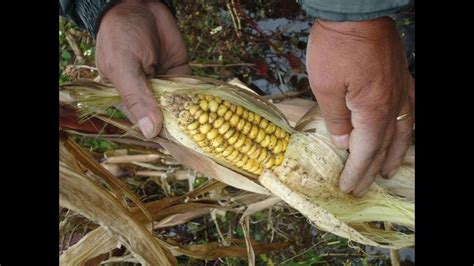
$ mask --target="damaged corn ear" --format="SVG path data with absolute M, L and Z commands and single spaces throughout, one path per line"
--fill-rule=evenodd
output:
M 162 102 L 166 109 L 166 103 L 181 103 L 178 105 L 174 104 L 172 113 L 177 119 L 182 131 L 188 136 L 204 151 L 215 158 L 221 159 L 237 168 L 255 175 L 261 175 L 265 169 L 273 169 L 282 163 L 290 135 L 283 129 L 244 107 L 232 103 L 217 96 L 204 95 L 200 94 L 192 95 L 169 95 L 163 96 Z

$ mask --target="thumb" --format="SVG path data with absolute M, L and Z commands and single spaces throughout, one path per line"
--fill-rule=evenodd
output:
M 136 123 L 145 137 L 149 139 L 157 136 L 161 129 L 163 120 L 161 111 L 150 89 L 151 85 L 139 66 L 132 71 L 119 71 L 121 72 L 112 82 L 119 92 L 122 98 L 123 107 L 126 109 L 126 114 L 132 122 Z

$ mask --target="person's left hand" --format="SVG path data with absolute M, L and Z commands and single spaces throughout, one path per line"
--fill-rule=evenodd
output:
M 393 176 L 402 162 L 410 143 L 414 120 L 414 83 L 408 69 L 404 48 L 394 22 L 390 17 L 384 17 L 368 21 L 354 22 L 334 22 L 317 20 L 312 29 L 307 48 L 307 66 L 310 84 L 320 107 L 328 129 L 332 135 L 333 141 L 339 148 L 349 149 L 350 153 L 344 169 L 340 177 L 339 186 L 342 191 L 360 196 L 365 195 L 378 173 L 386 177 Z M 404 118 L 398 120 L 399 115 Z

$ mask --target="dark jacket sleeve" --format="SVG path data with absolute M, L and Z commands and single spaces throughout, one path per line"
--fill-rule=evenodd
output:
M 380 17 L 394 15 L 409 4 L 411 0 L 297 0 L 301 6 L 310 16 L 331 21 L 358 21 L 374 19 Z
M 92 34 L 95 38 L 97 34 L 100 24 L 103 15 L 111 8 L 116 4 L 120 2 L 120 0 L 59 0 L 59 11 L 60 15 L 69 19 L 75 23 L 80 28 L 87 31 Z M 171 2 L 166 0 L 161 0 L 171 11 L 175 15 L 175 11 L 174 7 Z

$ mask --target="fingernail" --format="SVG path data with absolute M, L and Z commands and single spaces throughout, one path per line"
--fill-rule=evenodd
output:
M 334 144 L 338 146 L 339 148 L 344 149 L 348 149 L 349 147 L 349 141 L 350 135 L 348 134 L 344 134 L 346 135 L 332 135 L 332 137 Z
M 398 172 L 399 168 L 400 167 L 396 167 L 396 168 L 392 170 L 387 174 L 387 178 L 391 178 Z
M 349 183 L 342 181 L 339 182 L 339 187 L 342 192 L 347 193 L 351 192 L 354 187 L 354 184 Z
M 153 138 L 155 133 L 155 126 L 151 118 L 149 117 L 144 117 L 139 120 L 137 124 L 140 129 L 145 137 L 148 139 Z

